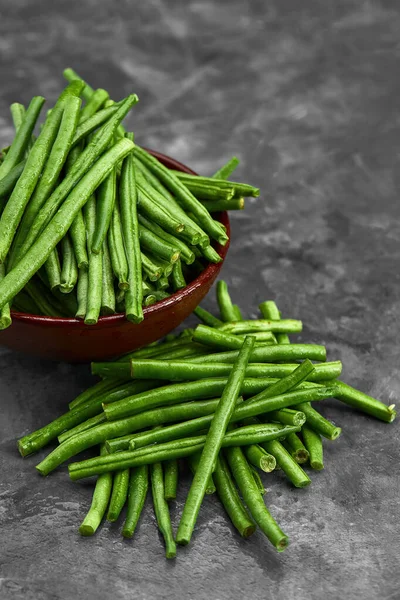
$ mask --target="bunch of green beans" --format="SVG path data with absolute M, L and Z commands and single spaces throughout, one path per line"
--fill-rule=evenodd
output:
M 282 318 L 273 300 L 260 304 L 261 319 L 243 320 L 241 311 L 232 301 L 225 281 L 217 282 L 218 317 L 199 307 L 194 311 L 202 324 L 121 357 L 117 362 L 92 363 L 92 372 L 103 378 L 71 402 L 67 412 L 51 423 L 19 440 L 19 450 L 23 456 L 32 454 L 58 437 L 59 445 L 37 465 L 38 472 L 45 476 L 69 459 L 90 448 L 100 448 L 97 456 L 71 463 L 68 468 L 72 481 L 97 475 L 91 506 L 79 529 L 83 536 L 93 535 L 104 518 L 112 522 L 118 520 L 124 505 L 128 507 L 121 535 L 132 538 L 143 509 L 148 490 L 151 489 L 157 524 L 164 538 L 167 558 L 175 557 L 178 544 L 186 544 L 190 541 L 205 494 L 215 494 L 221 502 L 232 524 L 243 538 L 247 538 L 259 527 L 278 552 L 284 551 L 290 541 L 264 503 L 264 476 L 273 477 L 274 470 L 279 468 L 295 488 L 310 486 L 310 473 L 324 469 L 324 440 L 333 441 L 340 436 L 341 428 L 324 417 L 312 404 L 333 397 L 389 424 L 396 416 L 395 409 L 338 380 L 342 368 L 341 361 L 326 362 L 326 349 L 321 346 L 293 343 L 289 337 L 303 329 L 300 321 Z M 194 474 L 175 538 L 168 505 L 177 498 L 181 467 Z M 267 338 L 257 336 L 266 332 L 270 334 Z
M 124 311 L 127 319 L 137 324 L 143 320 L 143 307 L 164 299 L 187 285 L 209 263 L 222 261 L 215 244 L 225 245 L 228 241 L 227 233 L 213 213 L 244 208 L 244 196 L 259 196 L 259 190 L 247 184 L 226 181 L 239 162 L 234 157 L 212 177 L 186 176 L 169 169 L 147 151 L 134 143 L 133 133 L 126 133 L 121 123 L 139 99 L 134 93 L 115 103 L 105 89 L 95 90 L 69 68 L 63 73 L 69 83 L 40 124 L 39 118 L 45 99 L 40 96 L 34 97 L 26 110 L 22 104 L 12 103 L 10 110 L 16 134 L 9 147 L 1 150 L 0 173 L 0 330 L 11 326 L 12 310 L 50 316 L 76 317 L 88 325 L 95 325 L 100 317 Z

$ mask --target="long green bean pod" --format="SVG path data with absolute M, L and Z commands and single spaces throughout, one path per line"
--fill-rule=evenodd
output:
M 19 127 L 15 137 L 3 161 L 0 166 L 0 180 L 2 179 L 23 160 L 25 152 L 30 142 L 32 133 L 45 100 L 43 97 L 37 96 L 32 99 L 26 112 L 24 118 Z
M 230 176 L 233 172 L 238 166 L 240 162 L 238 158 L 234 156 L 224 165 L 218 170 L 214 173 L 212 177 L 216 179 L 227 180 L 228 180 Z
M 78 280 L 78 266 L 76 260 L 73 246 L 69 235 L 65 235 L 61 241 L 61 247 L 62 263 L 60 283 L 59 289 L 63 293 L 70 293 L 74 288 Z
M 248 336 L 245 340 L 230 374 L 212 421 L 210 427 L 197 469 L 184 506 L 176 538 L 178 543 L 183 544 L 189 543 L 206 489 L 208 479 L 213 472 L 216 460 L 228 425 L 234 411 L 235 407 L 245 375 L 248 359 L 255 343 L 255 339 Z
M 111 218 L 111 221 L 108 233 L 108 243 L 112 267 L 115 276 L 118 280 L 118 287 L 122 290 L 126 290 L 129 288 L 128 277 L 128 266 L 123 237 L 118 197 L 116 198 Z
M 126 250 L 126 256 L 128 263 L 128 281 L 129 287 L 125 294 L 125 299 L 126 315 L 129 320 L 135 323 L 140 323 L 143 319 L 143 312 L 142 308 L 143 294 L 141 281 L 142 277 L 142 267 L 141 260 L 137 214 L 137 190 L 134 163 L 132 155 L 130 153 L 125 159 L 122 166 L 119 189 L 122 229 L 124 234 L 124 238 Z
M 155 463 L 150 466 L 151 485 L 153 502 L 158 527 L 164 538 L 166 549 L 166 558 L 174 558 L 176 555 L 176 546 L 173 534 L 168 505 L 165 499 L 163 469 L 161 463 Z
M 234 483 L 224 456 L 220 453 L 216 462 L 216 467 L 213 476 L 218 496 L 233 524 L 242 537 L 246 538 L 251 536 L 256 530 L 256 525 L 250 517 L 240 498 Z
M 126 518 L 122 531 L 123 538 L 131 538 L 134 533 L 142 511 L 146 499 L 149 482 L 149 470 L 148 465 L 143 465 L 130 470 L 130 477 L 128 495 L 128 502 Z
M 130 473 L 129 469 L 124 469 L 114 474 L 113 483 L 113 488 L 107 515 L 107 520 L 111 522 L 116 522 L 126 502 L 128 495 Z
M 96 223 L 93 235 L 91 250 L 94 254 L 99 254 L 101 250 L 109 228 L 114 207 L 116 195 L 117 177 L 116 169 L 115 168 L 99 187 L 97 194 L 96 211 Z
M 226 448 L 224 452 L 226 457 L 234 478 L 242 494 L 244 500 L 254 520 L 277 550 L 279 552 L 284 551 L 288 544 L 288 538 L 282 531 L 266 507 L 245 457 L 241 449 L 236 447 Z
M 89 536 L 94 535 L 100 524 L 106 512 L 112 490 L 113 476 L 111 473 L 104 473 L 97 478 L 90 509 L 79 528 L 79 533 L 83 536 Z M 102 445 L 100 452 L 100 455 L 105 455 L 105 450 Z

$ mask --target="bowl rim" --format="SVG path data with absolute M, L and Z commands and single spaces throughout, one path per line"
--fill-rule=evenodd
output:
M 119 313 L 99 317 L 98 322 L 94 325 L 85 325 L 84 320 L 73 317 L 55 317 L 42 315 L 38 315 L 11 310 L 11 314 L 12 320 L 45 326 L 52 326 L 56 325 L 61 327 L 66 326 L 75 328 L 79 328 L 83 327 L 91 330 L 118 323 L 127 321 L 125 313 Z M 143 312 L 144 318 L 153 314 L 161 312 L 165 309 L 179 303 L 182 299 L 189 295 L 193 291 L 215 276 L 216 272 L 221 268 L 221 263 L 209 263 L 203 271 L 191 282 L 184 288 L 175 292 L 165 299 L 143 308 Z M 145 147 L 145 149 L 161 162 L 166 159 L 173 169 L 194 175 L 198 174 L 182 163 L 160 152 Z M 219 213 L 215 213 L 215 218 L 223 224 L 227 229 L 229 239 L 225 246 L 218 244 L 214 247 L 224 262 L 230 243 L 230 223 L 227 210 Z

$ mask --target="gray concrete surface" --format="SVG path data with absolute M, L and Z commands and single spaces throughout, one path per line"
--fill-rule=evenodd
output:
M 242 159 L 237 178 L 261 186 L 262 196 L 233 217 L 232 246 L 223 273 L 235 298 L 248 316 L 255 316 L 258 302 L 274 297 L 285 316 L 304 319 L 305 329 L 299 339 L 327 344 L 329 357 L 344 360 L 344 380 L 389 403 L 396 403 L 399 394 L 400 260 L 399 158 L 400 154 L 400 13 L 397 1 L 350 0 L 190 1 L 111 2 L 87 0 L 61 2 L 0 1 L 0 144 L 5 145 L 13 134 L 7 106 L 14 101 L 26 102 L 37 92 L 53 100 L 62 88 L 61 69 L 72 65 L 96 87 L 107 87 L 116 99 L 135 91 L 141 98 L 130 119 L 138 141 L 175 157 L 206 175 L 235 153 Z M 344 427 L 339 441 L 326 444 L 326 470 L 312 474 L 312 485 L 306 490 L 292 489 L 279 473 L 265 476 L 266 502 L 292 541 L 286 553 L 277 555 L 260 533 L 243 542 L 232 529 L 216 499 L 206 498 L 191 546 L 180 550 L 176 561 L 166 562 L 150 505 L 132 542 L 121 539 L 119 525 L 105 525 L 93 539 L 81 539 L 76 530 L 90 502 L 91 485 L 70 483 L 64 468 L 42 480 L 33 469 L 40 456 L 23 460 L 17 455 L 15 439 L 57 416 L 90 380 L 87 368 L 42 361 L 0 349 L 0 596 L 2 600 L 99 599 L 263 599 L 334 600 L 338 598 L 399 599 L 399 430 L 352 411 L 333 400 L 324 402 L 323 413 Z M 176 527 L 189 482 L 185 477 L 172 516 Z M 216 308 L 212 294 L 204 306 Z

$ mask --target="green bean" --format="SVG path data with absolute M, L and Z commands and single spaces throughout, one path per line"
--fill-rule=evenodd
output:
M 156 291 L 152 292 L 153 301 L 150 303 L 153 304 L 156 302 L 161 301 L 169 297 L 170 295 L 169 293 L 163 290 L 154 290 Z
M 266 492 L 264 485 L 260 476 L 256 468 L 251 464 L 249 464 L 249 467 L 253 477 L 255 483 L 258 489 L 260 494 L 263 496 Z
M 50 148 L 45 151 L 45 163 L 42 163 L 42 167 L 38 164 L 37 168 L 42 168 L 43 170 L 32 195 L 26 207 L 15 242 L 15 248 L 11 256 L 11 259 L 15 258 L 18 253 L 26 235 L 28 234 L 41 208 L 45 203 L 56 187 L 59 179 L 60 173 L 66 161 L 78 120 L 81 102 L 80 98 L 72 95 L 64 100 L 64 110 L 59 124 L 59 111 L 58 102 L 54 111 L 56 121 L 52 127 L 50 122 L 53 115 L 53 110 L 49 118 L 50 135 L 49 133 L 48 143 L 45 138 L 44 142 L 50 144 Z M 44 133 L 44 128 L 30 154 L 36 151 L 36 146 L 40 144 L 41 137 Z M 16 261 L 11 260 L 11 266 Z M 52 140 L 57 133 L 53 144 Z M 29 162 L 29 156 L 27 162 L 27 169 Z
M 183 183 L 190 188 L 190 186 L 195 186 L 204 185 L 212 188 L 229 189 L 233 187 L 235 192 L 235 195 L 249 197 L 258 197 L 260 192 L 259 189 L 247 184 L 229 181 L 222 179 L 217 179 L 213 177 L 202 177 L 178 171 L 173 171 L 176 177 Z
M 118 287 L 122 290 L 126 290 L 129 288 L 128 277 L 128 264 L 126 256 L 123 237 L 119 204 L 118 198 L 116 198 L 111 218 L 111 221 L 108 233 L 108 242 L 112 267 L 115 276 L 118 280 Z M 142 268 L 143 266 L 143 257 L 142 259 Z
M 10 110 L 14 126 L 16 132 L 17 134 L 18 130 L 23 122 L 25 115 L 26 111 L 24 105 L 19 103 L 14 103 L 10 105 Z
M 215 483 L 217 493 L 224 507 L 234 526 L 238 531 L 242 537 L 246 538 L 251 536 L 255 532 L 256 528 L 255 524 L 249 516 L 240 498 L 231 476 L 230 471 L 221 452 L 216 460 L 216 467 L 213 476 Z
M 262 470 L 265 472 L 272 472 L 276 466 L 276 462 L 275 457 L 265 451 L 261 446 L 254 444 L 243 447 L 243 451 L 249 463 Z M 287 434 L 290 435 L 296 435 L 294 434 Z
M 168 289 L 170 285 L 167 276 L 162 276 L 156 283 L 157 291 L 167 290 Z
M 357 409 L 385 422 L 390 423 L 394 421 L 396 414 L 395 405 L 387 406 L 382 402 L 348 385 L 341 381 L 336 381 L 338 391 L 336 397 L 343 402 Z
M 215 249 L 210 245 L 209 245 L 202 248 L 202 253 L 205 259 L 211 262 L 216 264 L 222 261 L 221 257 Z
M 51 290 L 59 287 L 61 283 L 61 270 L 59 256 L 56 248 L 54 248 L 50 254 L 44 266 Z
M 78 267 L 78 269 L 88 270 L 88 262 L 89 262 L 86 245 L 86 230 L 82 212 L 80 209 L 72 223 L 69 231 Z M 66 162 L 66 166 L 67 174 L 72 168 L 76 161 L 82 153 L 82 149 L 80 145 L 78 145 L 71 149 Z
M 141 259 L 143 271 L 146 273 L 150 281 L 156 281 L 163 275 L 163 271 L 161 265 L 155 263 L 153 259 L 146 254 L 141 251 Z
M 200 320 L 206 325 L 217 328 L 224 324 L 223 323 L 220 319 L 219 319 L 206 310 L 199 306 L 197 306 L 194 310 L 193 312 L 198 318 Z
M 168 242 L 171 246 L 176 248 L 180 253 L 182 261 L 189 265 L 193 263 L 195 259 L 194 253 L 185 242 L 171 234 L 165 231 L 157 224 L 147 218 L 143 215 L 138 214 L 139 223 L 144 226 L 155 234 L 160 238 Z
M 105 152 L 114 136 L 115 130 L 120 122 L 135 103 L 138 98 L 134 95 L 127 97 L 116 112 L 102 128 L 94 134 L 90 142 L 82 153 L 75 162 L 66 176 L 48 199 L 41 209 L 36 218 L 20 249 L 19 253 L 15 258 L 16 263 L 26 252 L 57 212 L 62 203 L 62 208 L 69 203 L 71 196 L 74 197 L 76 187 L 87 173 L 92 170 L 99 160 L 105 159 L 108 153 L 123 147 L 116 144 L 106 152 Z M 96 188 L 104 180 L 111 170 L 104 173 L 96 184 Z M 79 209 L 83 206 L 84 202 L 80 202 Z
M 102 472 L 118 470 L 143 464 L 150 464 L 161 461 L 189 456 L 202 448 L 206 441 L 206 435 L 199 435 L 127 451 L 118 452 L 102 457 L 93 458 L 70 464 L 68 468 L 71 479 L 75 480 L 91 476 Z M 222 448 L 245 445 L 256 443 L 262 443 L 268 440 L 273 440 L 284 435 L 289 431 L 301 429 L 299 428 L 283 427 L 259 424 L 261 425 L 241 427 L 222 436 Z M 75 437 L 70 440 L 76 441 Z
M 191 470 L 194 476 L 196 472 L 200 461 L 201 456 L 201 452 L 197 452 L 194 454 L 190 455 L 187 459 Z M 213 475 L 211 473 L 208 479 L 207 484 L 205 490 L 205 495 L 213 495 L 216 491 L 216 487 L 213 479 Z
M 130 367 L 129 363 L 123 362 L 93 362 L 91 365 L 91 371 L 93 375 L 98 375 L 102 377 L 110 377 L 118 379 L 128 379 L 130 375 Z
M 274 301 L 265 301 L 259 305 L 259 309 L 264 319 L 271 320 L 280 320 L 281 316 L 277 306 Z M 290 344 L 290 339 L 286 333 L 276 333 L 278 344 Z
M 225 281 L 219 280 L 217 283 L 216 292 L 217 300 L 222 320 L 222 321 L 227 322 L 235 321 L 236 317 L 235 312 L 233 308 L 233 304 L 228 291 L 228 287 Z
M 320 434 L 316 432 L 311 428 L 306 425 L 303 426 L 301 431 L 305 446 L 308 452 L 309 456 L 310 465 L 312 469 L 317 470 L 321 470 L 324 468 L 323 455 L 323 449 L 322 440 Z
M 140 517 L 146 499 L 148 488 L 148 465 L 143 465 L 141 466 L 130 470 L 130 478 L 128 496 L 128 502 L 126 519 L 122 531 L 123 538 L 131 538 L 133 535 Z
M 99 187 L 97 195 L 96 212 L 96 224 L 93 236 L 92 245 L 91 249 L 94 254 L 99 254 L 101 250 L 107 234 L 110 224 L 114 207 L 116 195 L 117 175 L 115 168 L 108 177 L 103 182 Z
M 158 527 L 164 538 L 166 549 L 166 558 L 174 558 L 176 555 L 176 546 L 173 535 L 168 505 L 165 499 L 163 469 L 161 463 L 155 463 L 150 466 L 150 473 L 152 493 L 153 503 Z
M 80 270 L 78 275 L 77 290 L 77 296 L 78 306 L 74 317 L 84 320 L 86 316 L 87 310 L 88 289 L 89 281 L 88 272 L 85 270 Z
M 139 147 L 135 147 L 135 154 L 165 185 L 168 189 L 174 193 L 177 201 L 187 212 L 193 213 L 198 220 L 202 229 L 211 237 L 224 245 L 228 241 L 228 237 L 221 227 L 210 216 L 206 209 L 196 199 L 176 175 L 165 167 L 155 158 Z
M 78 280 L 78 268 L 75 257 L 74 251 L 70 237 L 66 234 L 61 241 L 62 263 L 60 286 L 59 288 L 62 293 L 70 293 L 74 288 Z
M 272 440 L 261 444 L 264 449 L 275 457 L 277 463 L 295 487 L 303 488 L 310 484 L 311 480 L 304 471 L 284 447 L 278 440 Z
M 100 314 L 102 298 L 103 276 L 103 257 L 102 253 L 95 254 L 91 251 L 92 246 L 96 220 L 96 215 L 97 209 L 95 196 L 93 194 L 83 207 L 84 216 L 87 233 L 87 245 L 89 258 L 88 281 L 88 286 L 87 307 L 84 322 L 88 325 L 93 325 L 97 323 Z
M 79 270 L 88 270 L 88 264 L 89 262 L 86 245 L 86 233 L 82 210 L 79 210 L 69 230 L 70 235 L 76 262 Z
M 74 81 L 82 82 L 83 86 L 82 89 L 81 94 L 84 100 L 88 102 L 94 94 L 95 90 L 88 84 L 71 68 L 67 68 L 63 71 L 63 75 L 67 81 L 71 83 Z
M 225 332 L 236 334 L 244 334 L 258 332 L 271 331 L 275 333 L 298 333 L 302 331 L 302 321 L 287 319 L 285 320 L 272 321 L 264 320 L 246 320 L 224 324 L 220 329 Z
M 245 457 L 241 449 L 233 447 L 225 450 L 225 455 L 232 472 L 234 478 L 242 494 L 244 500 L 253 518 L 263 532 L 279 552 L 283 551 L 288 545 L 288 538 L 282 531 L 268 510 L 259 491 Z
M 116 522 L 126 502 L 128 496 L 129 482 L 129 478 L 130 472 L 128 468 L 114 473 L 113 488 L 107 515 L 107 520 L 111 522 Z
M 217 171 L 216 171 L 212 177 L 216 179 L 227 180 L 232 173 L 237 167 L 239 164 L 239 160 L 238 158 L 234 156 L 224 165 Z
M 201 201 L 202 205 L 206 208 L 209 213 L 216 212 L 228 211 L 233 210 L 243 210 L 245 206 L 244 198 L 240 197 L 227 200 L 207 200 Z
M 60 444 L 67 440 L 75 435 L 79 434 L 106 421 L 104 414 L 100 413 L 88 419 L 66 431 L 57 436 L 58 441 Z
M 197 469 L 184 506 L 177 534 L 177 542 L 181 544 L 189 543 L 206 489 L 208 479 L 214 469 L 215 464 L 226 430 L 235 408 L 241 386 L 245 377 L 245 372 L 248 360 L 255 343 L 254 338 L 248 336 L 245 340 L 230 374 L 211 423 Z
M 174 291 L 177 291 L 186 287 L 186 283 L 185 278 L 183 274 L 181 261 L 180 260 L 175 263 L 174 262 L 172 273 L 172 283 Z
M 296 433 L 292 433 L 287 435 L 285 441 L 285 446 L 292 456 L 298 464 L 302 464 L 308 461 L 309 457 L 309 453 L 303 443 L 299 437 Z
M 125 294 L 126 315 L 127 319 L 135 323 L 140 323 L 143 319 L 143 313 L 142 306 L 143 296 L 141 280 L 142 280 L 142 266 L 140 250 L 137 211 L 137 192 L 135 168 L 132 153 L 123 160 L 119 189 L 122 228 L 124 236 L 128 266 L 128 280 L 129 288 Z
M 301 426 L 305 423 L 306 419 L 304 413 L 299 411 L 287 408 L 279 410 L 270 412 L 268 415 L 269 420 L 277 421 L 283 424 L 297 426 Z
M 171 357 L 156 357 L 131 359 L 131 377 L 139 379 L 146 378 L 171 380 L 196 380 L 204 378 L 228 376 L 232 369 L 232 365 L 227 363 L 213 363 L 201 364 L 190 359 L 186 360 L 171 360 Z M 246 377 L 283 377 L 282 383 L 277 384 L 276 393 L 284 393 L 305 379 L 315 382 L 321 380 L 327 369 L 315 369 L 311 362 L 307 361 L 303 368 L 298 372 L 299 364 L 263 364 L 251 363 L 246 367 Z M 104 363 L 99 369 L 92 373 L 107 377 L 108 365 L 112 367 L 112 363 Z M 327 363 L 321 366 L 326 367 Z
M 98 477 L 93 494 L 91 506 L 87 514 L 79 528 L 79 533 L 83 536 L 89 536 L 94 535 L 100 524 L 106 512 L 112 490 L 113 476 L 111 473 L 104 473 Z M 106 452 L 102 446 L 100 450 L 100 455 L 102 455 Z
M 179 476 L 178 461 L 175 459 L 164 462 L 164 497 L 167 502 L 171 501 L 176 499 L 177 494 L 178 476 Z
M 112 148 L 102 155 L 85 176 L 80 180 L 41 235 L 16 266 L 8 273 L 0 284 L 0 307 L 11 300 L 26 284 L 32 276 L 43 264 L 48 257 L 51 251 L 67 232 L 78 211 L 85 203 L 99 184 L 122 158 L 132 150 L 133 144 L 128 140 L 119 140 Z
M 115 313 L 116 301 L 113 282 L 113 275 L 110 256 L 107 241 L 106 239 L 103 244 L 103 250 L 102 255 L 103 259 L 102 278 L 101 314 L 106 315 L 110 315 Z
M 80 116 L 79 123 L 81 124 L 98 112 L 98 111 L 104 104 L 109 98 L 109 94 L 106 90 L 99 88 L 92 93 L 90 98 L 85 106 L 82 108 Z
M 336 426 L 332 423 L 326 419 L 307 402 L 302 403 L 297 405 L 294 408 L 304 413 L 306 417 L 306 424 L 324 437 L 330 440 L 334 440 L 341 435 L 341 428 Z
M 0 308 L 0 330 L 2 330 L 8 328 L 11 324 L 11 322 L 10 305 L 7 303 Z M 5 266 L 4 264 L 0 264 L 0 280 L 1 282 L 4 278 L 5 274 Z
M 118 110 L 121 104 L 115 105 L 105 108 L 99 111 L 92 116 L 88 118 L 83 122 L 79 122 L 71 145 L 73 149 L 87 138 L 97 129 L 112 117 Z
M 45 100 L 43 97 L 37 96 L 32 99 L 26 112 L 25 116 L 7 153 L 3 161 L 0 166 L 0 179 L 2 179 L 15 167 L 23 160 L 25 152 L 30 142 L 32 133 Z
M 23 171 L 27 160 L 23 160 L 10 170 L 0 181 L 0 215 L 3 210 L 5 204 L 7 200 Z

